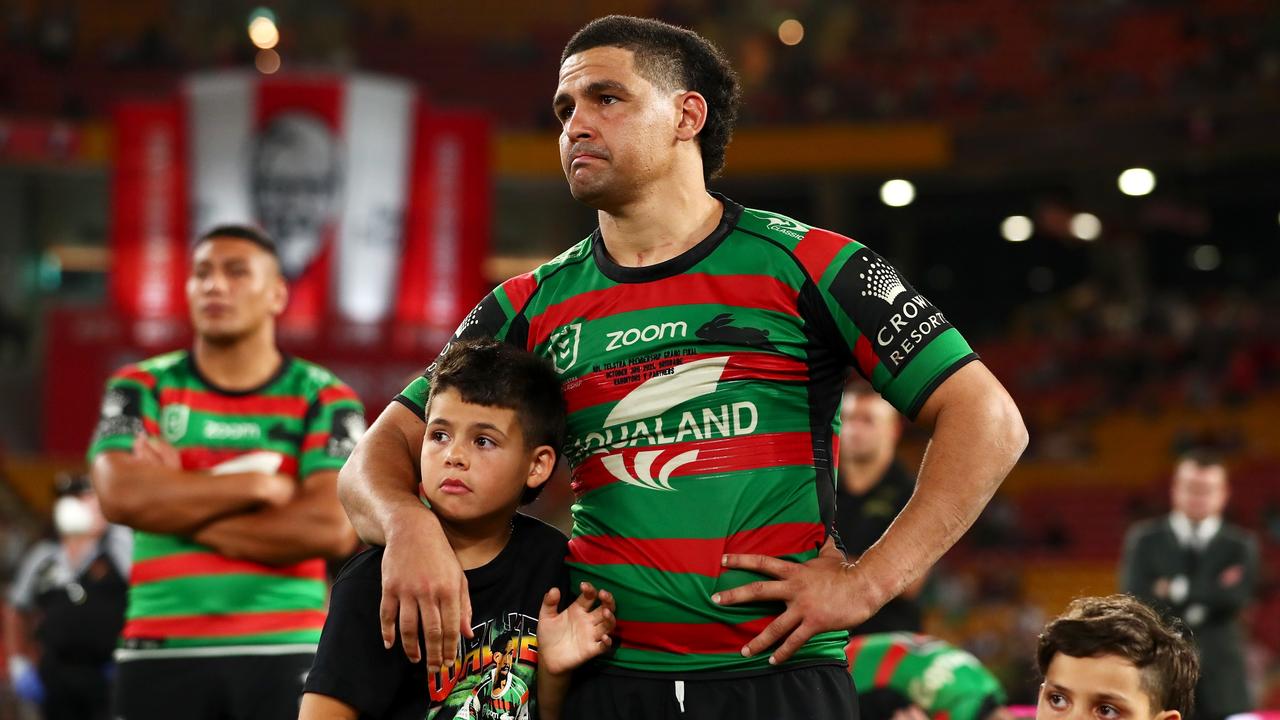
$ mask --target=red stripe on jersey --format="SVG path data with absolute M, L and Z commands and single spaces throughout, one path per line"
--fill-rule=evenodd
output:
M 321 432 L 317 433 L 308 433 L 305 437 L 301 447 L 301 452 L 306 452 L 319 449 L 324 448 L 330 436 L 329 432 Z
M 787 356 L 765 353 L 744 352 L 731 354 L 719 379 L 723 381 L 744 379 L 804 382 L 809 379 L 809 367 L 807 363 Z M 569 380 L 562 386 L 569 412 L 573 413 L 591 406 L 620 400 L 637 387 L 638 383 L 615 384 L 615 379 L 628 376 L 626 368 L 599 371 Z M 683 364 L 724 356 L 719 354 L 682 355 L 678 360 Z
M 735 533 L 727 538 L 706 538 L 642 539 L 613 536 L 579 536 L 570 540 L 568 561 L 594 566 L 607 565 L 631 565 L 652 568 L 666 572 L 691 573 L 713 577 L 722 575 L 721 557 L 726 553 L 766 555 L 776 557 L 810 551 L 820 546 L 824 538 L 823 525 L 816 523 L 782 523 Z
M 936 713 L 932 716 L 932 720 L 950 720 L 950 711 L 944 710 Z
M 192 447 L 178 449 L 183 469 L 191 471 L 205 471 L 210 470 L 222 463 L 253 451 L 241 449 L 215 449 Z M 298 459 L 291 455 L 282 455 L 283 460 L 277 472 L 284 475 L 296 475 L 298 467 Z
M 337 385 L 324 388 L 318 394 L 318 401 L 323 404 L 327 404 L 339 401 L 347 400 L 358 401 L 358 397 L 352 389 L 344 385 Z
M 308 403 L 305 397 L 251 395 L 243 396 L 232 396 L 186 388 L 163 388 L 160 392 L 160 405 L 183 404 L 196 411 L 229 415 L 286 415 L 300 417 L 306 413 Z
M 323 629 L 325 613 L 319 610 L 293 610 L 272 612 L 178 616 L 131 619 L 125 625 L 122 635 L 126 638 L 191 637 L 216 637 Z
M 143 385 L 148 389 L 154 389 L 156 382 L 154 375 L 135 366 L 131 366 L 123 369 L 116 374 L 116 379 L 135 381 Z
M 876 366 L 879 362 L 871 343 L 865 335 L 860 335 L 855 343 L 854 350 L 854 357 L 859 370 L 863 376 L 869 380 L 873 375 Z
M 907 649 L 904 645 L 893 643 L 887 650 L 876 672 L 873 682 L 873 687 L 879 688 L 888 686 L 895 671 L 907 654 Z
M 625 481 L 615 475 L 604 462 L 604 458 L 621 455 L 623 459 L 620 471 L 641 484 L 647 484 L 667 470 L 665 464 L 690 451 L 697 452 L 696 458 L 684 457 L 682 463 L 667 473 L 667 480 L 714 473 L 718 475 L 778 466 L 810 466 L 814 464 L 812 437 L 806 432 L 750 435 L 649 446 L 643 445 L 606 453 L 595 453 L 584 460 L 573 471 L 572 488 L 579 495 L 610 484 Z M 674 427 L 660 431 L 671 437 L 677 436 L 678 430 Z M 659 426 L 654 425 L 651 429 L 657 437 Z M 658 455 L 640 455 L 654 452 Z
M 807 271 L 815 284 L 819 282 L 838 253 L 852 242 L 851 239 L 829 231 L 817 228 L 809 230 L 795 248 L 794 254 Z
M 512 307 L 513 313 L 518 313 L 522 310 L 537 287 L 537 279 L 532 271 L 511 278 L 501 284 L 501 288 L 506 295 Z
M 736 654 L 772 622 L 775 617 L 765 617 L 734 625 L 719 623 L 670 623 L 627 621 L 618 618 L 614 634 L 623 646 L 634 649 L 681 654 Z
M 583 318 L 593 319 L 621 313 L 682 305 L 706 304 L 774 311 L 794 316 L 798 315 L 796 290 L 777 278 L 763 275 L 713 275 L 702 273 L 688 273 L 646 283 L 616 285 L 611 287 L 582 293 L 549 307 L 542 313 L 530 319 L 530 345 L 535 346 L 544 342 L 555 329 Z
M 155 436 L 160 436 L 161 432 L 158 423 L 153 419 L 144 417 L 142 420 L 144 429 L 148 435 Z
M 850 670 L 854 667 L 857 655 L 865 642 L 865 636 L 853 636 L 845 647 L 845 651 L 847 666 Z
M 310 579 L 323 581 L 326 577 L 324 561 L 318 558 L 283 567 L 272 566 L 243 560 L 237 560 L 213 553 L 194 552 L 177 554 L 139 561 L 133 564 L 130 576 L 131 585 L 193 576 L 237 574 L 268 575 L 277 577 Z

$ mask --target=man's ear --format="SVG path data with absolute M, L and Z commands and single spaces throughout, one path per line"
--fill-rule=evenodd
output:
M 273 282 L 271 303 L 272 315 L 277 316 L 283 313 L 287 305 L 289 297 L 288 283 L 283 274 L 277 274 Z
M 544 484 L 550 477 L 556 466 L 557 458 L 557 452 L 550 446 L 543 445 L 534 449 L 530 464 L 529 474 L 526 480 L 526 488 L 536 488 Z
M 1161 712 L 1154 716 L 1153 720 L 1181 720 L 1182 717 L 1180 712 L 1176 710 L 1167 710 Z
M 685 141 L 692 140 L 699 134 L 705 125 L 708 114 L 708 107 L 706 99 L 698 92 L 689 91 L 681 94 L 677 98 L 679 102 L 679 113 L 676 131 L 677 140 Z

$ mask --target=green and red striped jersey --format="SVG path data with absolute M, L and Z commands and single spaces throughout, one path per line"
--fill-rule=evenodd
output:
M 921 708 L 934 720 L 981 720 L 992 711 L 1005 705 L 1006 695 L 998 680 L 972 655 L 936 638 L 908 633 L 880 633 L 853 638 L 846 650 L 855 686 L 861 697 L 886 691 Z
M 569 411 L 567 457 L 572 465 L 576 500 L 568 561 L 573 584 L 587 580 L 616 594 L 618 648 L 607 660 L 615 668 L 641 672 L 734 671 L 768 669 L 767 654 L 744 659 L 739 650 L 783 610 L 777 602 L 725 607 L 712 603 L 712 594 L 760 579 L 757 574 L 720 567 L 724 553 L 760 553 L 799 562 L 816 557 L 833 520 L 838 403 L 850 368 L 855 368 L 898 408 L 913 417 L 937 385 L 975 356 L 958 332 L 881 257 L 848 238 L 766 212 L 745 209 L 717 195 L 724 204 L 723 219 L 711 236 L 677 258 L 644 268 L 621 267 L 610 259 L 598 231 L 548 264 L 500 285 L 465 318 L 455 337 L 494 336 L 549 358 L 561 377 Z M 816 635 L 791 662 L 843 662 L 844 631 Z M 428 391 L 429 370 L 396 399 L 421 416 Z
M 201 376 L 188 351 L 177 351 L 121 368 L 108 381 L 99 422 L 87 456 L 90 463 L 102 452 L 129 452 L 138 433 L 162 438 L 178 450 L 184 470 L 223 474 L 255 471 L 291 475 L 302 481 L 315 472 L 339 470 L 365 429 L 363 407 L 354 392 L 326 369 L 288 356 L 276 374 L 259 388 L 243 391 L 222 391 Z M 229 558 L 182 536 L 136 531 L 123 646 L 138 651 L 273 645 L 316 645 L 323 625 L 327 590 L 324 559 L 314 558 L 285 568 Z

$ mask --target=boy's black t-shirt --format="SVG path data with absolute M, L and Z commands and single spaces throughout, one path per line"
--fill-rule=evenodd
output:
M 304 691 L 331 696 L 359 710 L 361 720 L 482 720 L 538 718 L 532 702 L 536 680 L 537 646 L 537 619 L 543 596 L 552 587 L 561 587 L 562 597 L 569 597 L 564 562 L 567 540 L 560 531 L 526 515 L 514 516 L 512 535 L 504 549 L 488 564 L 466 572 L 472 609 L 474 639 L 460 638 L 459 661 L 430 677 L 424 662 L 409 663 L 399 642 L 385 650 L 379 629 L 383 548 L 376 546 L 357 555 L 345 565 L 332 589 L 328 617 Z

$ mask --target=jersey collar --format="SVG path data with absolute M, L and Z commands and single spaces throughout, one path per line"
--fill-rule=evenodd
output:
M 684 273 L 713 252 L 724 239 L 735 229 L 744 208 L 719 193 L 711 192 L 712 196 L 723 204 L 724 209 L 720 222 L 710 234 L 696 245 L 678 256 L 657 264 L 638 267 L 626 267 L 618 264 L 610 258 L 604 244 L 599 227 L 595 229 L 591 237 L 594 261 L 601 273 L 614 282 L 623 283 L 640 283 L 656 281 Z

